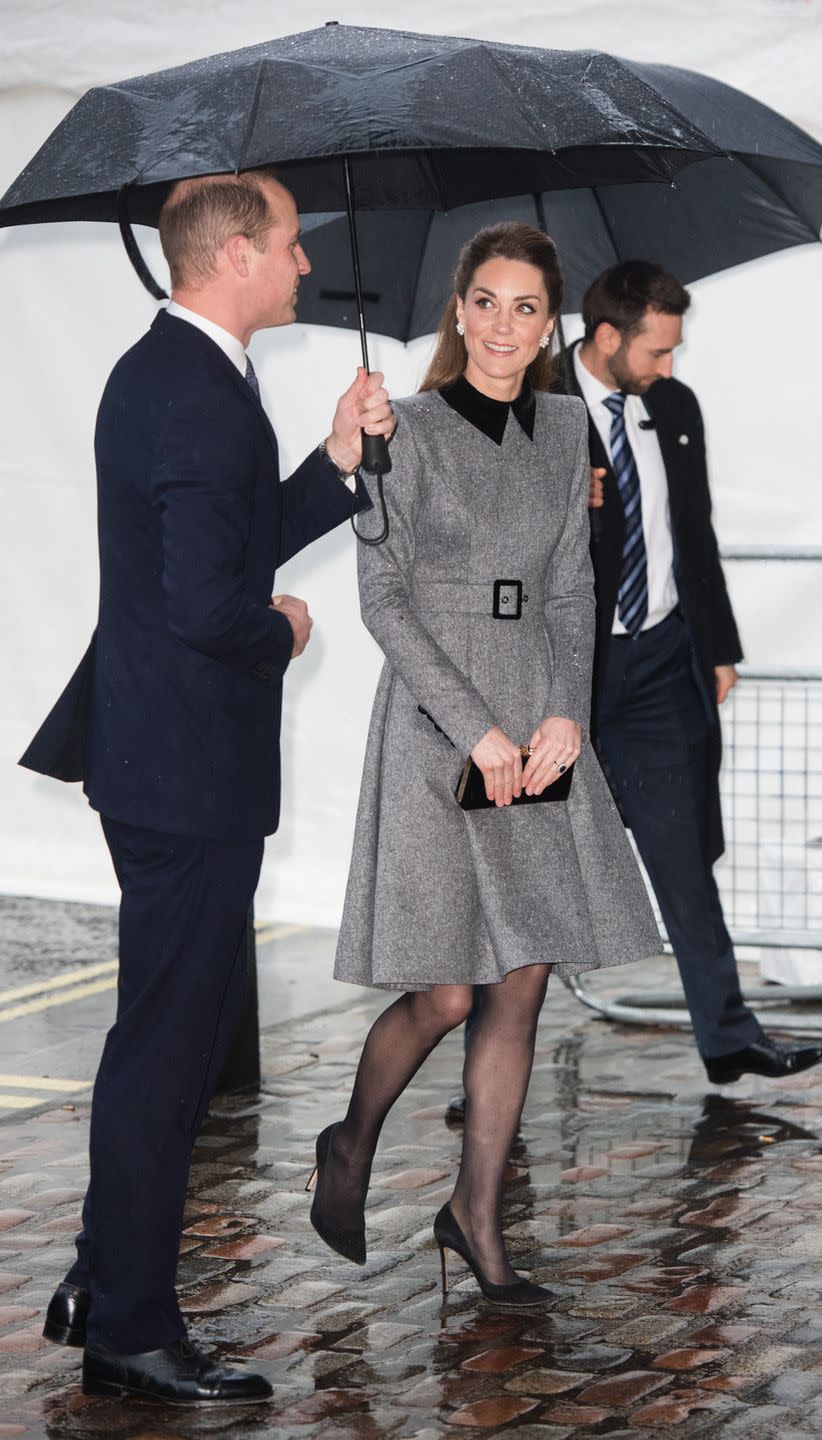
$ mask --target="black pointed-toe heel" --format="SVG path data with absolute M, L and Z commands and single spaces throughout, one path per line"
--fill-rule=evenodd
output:
M 324 1182 L 336 1124 L 332 1124 L 322 1131 L 316 1140 L 316 1165 L 306 1186 L 306 1191 L 315 1191 L 309 1218 L 313 1227 L 323 1241 L 334 1251 L 360 1266 L 366 1263 L 365 1223 L 363 1214 L 362 1223 L 354 1229 L 343 1229 L 335 1222 L 333 1194 Z
M 468 1243 L 447 1202 L 439 1212 L 434 1222 L 434 1236 L 440 1251 L 443 1299 L 447 1299 L 448 1279 L 447 1250 L 452 1250 L 461 1256 L 473 1274 L 485 1299 L 493 1304 L 515 1307 L 530 1307 L 545 1306 L 557 1299 L 553 1292 L 522 1277 L 509 1284 L 494 1284 L 486 1279 L 475 1259 Z

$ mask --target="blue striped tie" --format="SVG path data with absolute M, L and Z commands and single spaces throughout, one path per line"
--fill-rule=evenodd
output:
M 647 558 L 643 526 L 640 484 L 636 461 L 627 437 L 624 410 L 626 396 L 620 391 L 607 396 L 603 402 L 612 415 L 610 438 L 611 458 L 623 507 L 625 528 L 618 598 L 618 618 L 630 635 L 635 638 L 642 628 L 648 612 Z

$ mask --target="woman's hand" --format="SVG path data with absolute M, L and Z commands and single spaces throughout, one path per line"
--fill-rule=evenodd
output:
M 582 730 L 578 723 L 566 717 L 554 716 L 545 719 L 532 736 L 530 742 L 532 753 L 521 778 L 526 794 L 539 794 L 559 777 L 563 770 L 573 763 L 579 755 L 582 747 Z
M 483 774 L 487 798 L 495 803 L 498 808 L 510 805 L 514 796 L 520 796 L 522 789 L 522 759 L 520 749 L 499 727 L 493 726 L 482 738 L 471 752 L 471 757 Z

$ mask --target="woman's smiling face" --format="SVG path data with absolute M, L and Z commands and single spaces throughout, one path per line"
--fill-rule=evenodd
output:
M 551 335 L 554 323 L 549 310 L 549 300 L 541 270 L 525 262 L 495 257 L 479 266 L 472 277 L 464 299 L 457 297 L 457 317 L 464 327 L 467 358 L 465 378 L 480 391 L 498 399 L 513 399 L 519 393 L 526 369 L 538 354 L 541 337 Z

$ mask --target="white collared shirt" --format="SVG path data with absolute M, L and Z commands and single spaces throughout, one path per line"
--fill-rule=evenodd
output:
M 229 358 L 245 379 L 247 356 L 241 341 L 235 336 L 216 323 L 172 300 L 166 308 L 166 313 L 190 323 L 207 335 Z
M 647 557 L 648 613 L 642 628 L 648 629 L 664 620 L 678 604 L 678 597 L 673 568 L 674 557 L 667 476 L 656 430 L 640 428 L 640 422 L 649 418 L 641 396 L 627 395 L 624 408 L 626 435 L 637 464 L 640 486 L 643 527 Z M 580 390 L 609 457 L 611 453 L 610 438 L 613 415 L 603 402 L 613 392 L 587 369 L 580 356 L 581 346 L 576 346 L 573 353 L 575 371 Z M 611 633 L 623 635 L 627 633 L 615 610 Z

